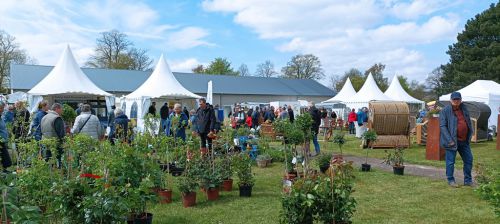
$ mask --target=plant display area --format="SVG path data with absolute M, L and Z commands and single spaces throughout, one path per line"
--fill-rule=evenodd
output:
M 449 189 L 444 181 L 408 175 L 401 176 L 373 168 L 368 172 L 361 172 L 361 166 L 348 161 L 343 157 L 360 156 L 365 163 L 370 158 L 385 159 L 386 163 L 395 167 L 411 164 L 419 164 L 443 167 L 445 162 L 427 161 L 424 157 L 424 147 L 414 146 L 408 149 L 373 150 L 359 148 L 360 141 L 339 131 L 329 142 L 321 142 L 322 154 L 312 158 L 308 153 L 310 129 L 304 128 L 309 125 L 310 116 L 300 116 L 295 123 L 275 122 L 275 129 L 283 134 L 283 138 L 273 141 L 243 128 L 235 130 L 226 127 L 214 140 L 213 150 L 203 154 L 199 152 L 199 140 L 190 136 L 186 142 L 176 140 L 172 137 L 156 136 L 148 132 L 138 135 L 129 143 L 125 138 L 112 144 L 108 142 L 98 142 L 83 134 L 66 138 L 63 144 L 51 139 L 34 142 L 17 143 L 16 174 L 2 174 L 1 188 L 3 197 L 2 220 L 20 223 L 352 223 L 497 223 L 498 202 L 495 196 L 499 156 L 491 142 L 472 145 L 478 164 L 480 187 L 476 190 L 469 188 Z M 52 150 L 54 157 L 46 161 L 42 155 L 47 150 Z M 59 146 L 64 149 L 61 155 L 61 165 L 57 163 L 56 156 Z M 376 141 L 376 133 L 364 135 L 365 140 Z

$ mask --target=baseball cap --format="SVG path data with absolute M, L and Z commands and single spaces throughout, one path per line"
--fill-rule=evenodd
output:
M 454 100 L 455 99 L 462 99 L 461 94 L 458 92 L 455 92 L 451 93 L 450 99 Z

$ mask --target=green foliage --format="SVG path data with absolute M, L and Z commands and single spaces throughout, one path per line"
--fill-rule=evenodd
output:
M 324 154 L 320 154 L 316 161 L 317 161 L 318 165 L 320 166 L 324 166 L 329 165 L 332 158 L 332 154 L 328 153 L 322 153 Z
M 364 74 L 365 76 L 365 81 L 368 76 L 371 73 L 376 83 L 380 89 L 381 91 L 385 92 L 389 86 L 388 79 L 387 77 L 384 77 L 383 72 L 385 68 L 385 65 L 381 63 L 377 63 L 373 65 L 368 69 L 366 70 Z
M 256 158 L 256 160 L 260 161 L 265 160 L 270 160 L 271 158 L 272 157 L 268 154 L 260 154 L 262 155 L 258 155 Z
M 340 155 L 344 154 L 342 152 L 342 147 L 345 143 L 346 141 L 345 137 L 345 133 L 341 132 L 342 131 L 338 131 L 336 132 L 335 133 L 333 138 L 333 142 L 338 145 L 340 153 L 342 154 Z
M 220 58 L 215 58 L 206 68 L 200 67 L 199 66 L 196 68 L 192 70 L 197 73 L 208 74 L 224 75 L 237 76 L 239 75 L 239 72 L 235 71 L 234 70 L 231 66 L 231 62 L 229 61 L 225 58 L 222 58 L 218 57 Z
M 18 201 L 19 195 L 19 190 L 16 184 L 16 179 L 14 174 L 10 174 L 2 173 L 0 176 L 0 184 L 1 202 L 2 208 L 0 212 L 0 222 L 4 223 L 8 220 L 14 223 L 37 223 L 41 222 L 40 208 L 37 206 L 29 206 L 25 203 Z
M 388 165 L 392 165 L 394 167 L 403 167 L 404 165 L 404 148 L 397 146 L 399 147 L 395 147 L 392 152 L 385 149 L 386 155 L 384 159 L 384 163 Z
M 490 4 L 490 8 L 478 14 L 473 18 L 467 21 L 464 29 L 457 37 L 457 42 L 450 46 L 447 53 L 450 57 L 449 63 L 442 66 L 444 74 L 441 78 L 443 92 L 450 92 L 464 87 L 477 80 L 490 80 L 500 82 L 500 51 L 498 50 L 500 46 L 500 24 L 499 19 L 500 7 L 500 3 Z
M 252 167 L 252 160 L 248 154 L 244 152 L 241 153 L 234 157 L 233 162 L 233 167 L 236 174 L 238 178 L 238 185 L 241 186 L 253 186 L 255 181 L 254 178 L 251 167 Z
M 250 133 L 250 129 L 248 127 L 240 126 L 237 130 L 237 131 L 236 135 L 239 136 L 248 136 Z
M 67 104 L 63 104 L 63 108 L 61 116 L 64 121 L 67 122 L 72 123 L 74 122 L 76 117 L 77 117 L 76 111 L 70 106 Z
M 286 66 L 281 69 L 284 78 L 297 79 L 311 79 L 318 80 L 324 78 L 324 72 L 322 68 L 321 63 L 318 57 L 311 54 L 300 54 L 293 56 Z
M 495 213 L 497 217 L 500 217 L 500 171 L 495 169 L 490 168 L 481 163 L 477 163 L 475 168 L 477 174 L 476 179 L 479 186 L 475 191 L 478 192 L 481 197 L 482 198 L 489 201 L 494 208 Z

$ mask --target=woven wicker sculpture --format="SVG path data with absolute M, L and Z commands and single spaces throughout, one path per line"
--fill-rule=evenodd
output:
M 373 101 L 369 103 L 369 122 L 368 127 L 375 130 L 378 135 L 378 139 L 373 146 L 375 148 L 383 148 L 399 146 L 404 147 L 409 147 L 410 142 L 409 138 L 410 122 L 410 114 L 408 105 L 404 102 L 389 101 Z

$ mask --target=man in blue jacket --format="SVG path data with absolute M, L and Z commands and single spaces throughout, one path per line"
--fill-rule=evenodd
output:
M 451 95 L 451 105 L 446 106 L 440 113 L 440 146 L 446 150 L 445 158 L 446 162 L 446 172 L 448 184 L 452 187 L 458 187 L 458 186 L 454 178 L 454 167 L 457 151 L 463 159 L 464 184 L 466 186 L 473 186 L 472 178 L 471 171 L 472 173 L 473 156 L 470 147 L 470 141 L 472 134 L 472 128 L 469 113 L 466 107 L 462 102 L 462 98 L 460 92 L 453 92 Z

